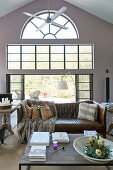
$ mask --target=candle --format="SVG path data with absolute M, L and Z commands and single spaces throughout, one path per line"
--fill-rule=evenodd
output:
M 57 141 L 54 141 L 53 144 L 53 149 L 57 149 L 58 146 Z
M 2 103 L 4 103 L 4 98 L 2 98 Z

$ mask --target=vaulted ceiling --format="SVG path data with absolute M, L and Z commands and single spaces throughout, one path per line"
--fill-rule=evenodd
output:
M 1 17 L 19 8 L 35 0 L 0 0 L 0 17 Z
M 113 24 L 113 0 L 63 0 L 82 9 L 102 19 L 108 22 Z M 21 7 L 35 0 L 0 0 L 0 17 L 1 17 Z

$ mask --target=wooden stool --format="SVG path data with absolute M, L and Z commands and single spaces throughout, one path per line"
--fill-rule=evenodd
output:
M 4 143 L 4 139 L 5 127 L 1 125 L 0 126 L 0 140 L 2 144 Z

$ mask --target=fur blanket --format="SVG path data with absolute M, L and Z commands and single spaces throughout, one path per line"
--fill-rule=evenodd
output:
M 49 131 L 50 133 L 54 132 L 56 120 L 57 118 L 57 114 L 55 104 L 52 102 L 41 101 L 29 100 L 25 100 L 19 104 L 21 105 L 21 106 L 23 110 L 24 116 L 22 120 L 19 124 L 17 129 L 18 135 L 18 140 L 20 143 L 24 143 L 28 142 L 30 135 L 35 131 Z M 53 117 L 52 117 L 48 119 L 41 119 L 41 118 L 33 120 L 29 118 L 26 117 L 26 113 L 25 104 L 28 104 L 30 106 L 31 104 L 35 104 L 40 105 L 40 104 L 44 106 L 46 104 L 48 104 L 51 110 Z

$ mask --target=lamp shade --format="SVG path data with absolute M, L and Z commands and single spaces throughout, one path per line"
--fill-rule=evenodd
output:
M 57 88 L 57 90 L 64 90 L 68 89 L 68 86 L 66 81 L 60 80 L 62 81 L 58 81 Z

